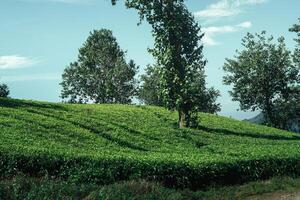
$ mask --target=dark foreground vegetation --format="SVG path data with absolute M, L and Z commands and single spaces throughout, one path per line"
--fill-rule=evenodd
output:
M 0 174 L 2 179 L 8 179 L 20 173 L 28 174 L 34 177 L 42 177 L 46 175 L 55 179 L 68 180 L 75 184 L 91 183 L 100 184 L 110 184 L 119 181 L 141 179 L 158 182 L 170 187 L 196 189 L 206 187 L 210 185 L 228 185 L 269 178 L 275 176 L 300 176 L 300 136 L 293 133 L 208 114 L 201 114 L 201 125 L 196 129 L 179 129 L 177 125 L 178 116 L 177 114 L 158 107 L 117 105 L 84 105 L 58 104 L 6 99 L 0 99 L 0 128 L 1 132 L 0 149 Z
M 57 180 L 52 180 L 48 177 L 40 178 L 33 178 L 23 175 L 19 175 L 11 179 L 0 181 L 0 199 L 10 200 L 27 199 L 80 199 L 91 200 L 95 199 L 116 200 L 149 200 L 153 199 L 158 200 L 177 200 L 190 199 L 199 200 L 204 199 L 208 200 L 245 199 L 263 199 L 267 196 L 285 194 L 298 194 L 300 190 L 300 179 L 282 178 L 276 178 L 266 181 L 252 182 L 244 185 L 238 186 L 222 187 L 208 188 L 205 190 L 194 191 L 189 189 L 181 189 L 177 190 L 165 187 L 158 183 L 152 182 L 148 182 L 143 180 L 125 181 L 103 186 L 94 184 L 75 184 L 67 181 Z

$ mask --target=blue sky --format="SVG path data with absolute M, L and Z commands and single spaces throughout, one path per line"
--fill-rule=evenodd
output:
M 77 58 L 78 49 L 86 39 L 92 30 L 104 28 L 111 29 L 123 49 L 128 51 L 127 58 L 135 60 L 141 67 L 141 74 L 146 65 L 153 62 L 152 56 L 147 53 L 147 48 L 152 46 L 153 40 L 151 33 L 151 29 L 147 23 L 137 26 L 138 16 L 135 11 L 124 8 L 122 1 L 115 7 L 111 6 L 110 0 L 0 0 L 0 82 L 8 84 L 11 90 L 11 97 L 15 98 L 59 102 L 61 75 L 65 67 Z M 228 92 L 230 87 L 222 85 L 222 78 L 223 74 L 222 68 L 225 58 L 232 58 L 236 49 L 241 49 L 241 39 L 248 32 L 258 32 L 265 30 L 276 37 L 283 35 L 290 49 L 294 48 L 293 34 L 288 32 L 288 28 L 295 23 L 300 15 L 300 0 L 187 0 L 187 5 L 194 14 L 206 35 L 204 39 L 205 48 L 204 53 L 209 62 L 206 68 L 208 86 L 213 86 L 221 91 L 222 97 L 218 100 L 222 105 L 221 115 L 230 116 L 238 119 L 242 119 L 254 116 L 256 113 L 237 111 L 238 103 L 232 102 Z

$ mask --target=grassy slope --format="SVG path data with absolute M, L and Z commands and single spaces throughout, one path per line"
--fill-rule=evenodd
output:
M 79 105 L 57 104 L 16 100 L 0 99 L 0 154 L 1 158 L 0 167 L 1 174 L 15 174 L 20 171 L 33 174 L 46 173 L 61 177 L 65 177 L 80 181 L 93 181 L 107 183 L 137 177 L 157 179 L 168 184 L 182 186 L 201 185 L 209 183 L 233 183 L 269 177 L 275 175 L 299 175 L 300 157 L 300 136 L 292 133 L 217 116 L 206 114 L 200 114 L 201 126 L 197 129 L 188 129 L 180 130 L 176 128 L 177 114 L 155 107 L 115 105 Z

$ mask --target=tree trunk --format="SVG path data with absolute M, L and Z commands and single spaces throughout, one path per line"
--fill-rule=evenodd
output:
M 179 116 L 179 128 L 183 128 L 187 126 L 187 121 L 186 116 L 187 118 L 186 114 L 183 110 L 179 110 L 178 112 Z
M 274 124 L 273 117 L 273 113 L 271 104 L 268 100 L 266 103 L 265 114 L 265 119 L 268 125 L 274 125 L 273 122 Z
M 187 110 L 183 109 L 179 109 L 178 111 L 179 115 L 179 128 L 182 128 L 189 127 L 190 121 L 189 112 Z

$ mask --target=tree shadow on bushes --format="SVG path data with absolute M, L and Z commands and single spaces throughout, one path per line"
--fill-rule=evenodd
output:
M 52 109 L 67 110 L 67 108 L 65 106 L 53 103 L 48 103 L 36 102 L 28 101 L 13 99 L 4 98 L 0 98 L 0 107 L 14 108 L 31 107 L 39 108 Z
M 267 135 L 260 133 L 241 132 L 237 132 L 225 129 L 211 128 L 199 125 L 197 128 L 197 129 L 211 133 L 215 133 L 225 135 L 230 135 L 243 137 L 247 137 L 259 139 L 278 140 L 284 140 L 288 141 L 295 140 L 300 140 L 300 136 L 292 135 L 294 136 L 287 137 L 289 136 L 275 135 Z
M 50 118 L 63 121 L 68 123 L 76 127 L 84 129 L 99 136 L 116 144 L 122 147 L 130 148 L 131 149 L 141 151 L 148 151 L 148 150 L 144 148 L 134 144 L 130 142 L 114 136 L 110 134 L 108 128 L 106 131 L 100 130 L 96 127 L 98 126 L 93 127 L 86 124 L 82 122 L 77 121 L 71 118 L 65 118 L 60 116 L 54 115 L 50 113 L 44 113 L 40 111 L 34 110 L 30 110 L 27 112 L 29 112 L 40 115 Z
M 152 136 L 149 134 L 147 134 L 141 131 L 133 129 L 134 128 L 130 128 L 130 127 L 123 124 L 116 123 L 114 122 L 110 122 L 111 125 L 112 123 L 112 125 L 124 130 L 128 133 L 132 134 L 136 136 L 141 136 L 149 140 L 158 141 L 159 141 L 159 138 Z

